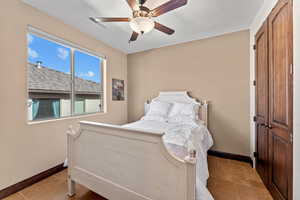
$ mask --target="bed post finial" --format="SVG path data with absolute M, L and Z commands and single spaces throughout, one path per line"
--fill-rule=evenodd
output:
M 71 135 L 75 135 L 76 133 L 76 131 L 74 130 L 72 125 L 71 125 L 68 127 L 67 134 Z
M 196 160 L 196 155 L 197 153 L 195 149 L 191 149 L 190 151 L 189 149 L 188 156 L 185 157 L 185 161 L 189 163 L 195 164 L 197 159 Z
M 75 139 L 79 137 L 81 133 L 82 132 L 80 127 L 79 126 L 78 130 L 75 130 L 72 125 L 70 125 L 67 131 L 67 135 L 69 135 L 74 138 L 75 138 Z

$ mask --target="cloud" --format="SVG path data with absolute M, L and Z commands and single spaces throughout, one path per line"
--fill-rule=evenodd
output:
M 31 34 L 27 34 L 27 40 L 28 44 L 32 44 L 34 40 L 33 36 Z
M 65 60 L 67 59 L 69 55 L 69 51 L 67 49 L 59 47 L 58 49 L 57 47 L 58 54 L 57 55 L 60 59 Z
M 95 75 L 95 73 L 91 71 L 88 71 L 87 76 L 90 77 L 94 77 Z
M 86 72 L 88 73 L 81 73 L 80 72 L 79 77 L 89 77 L 90 78 L 95 76 L 95 73 L 91 71 Z
M 28 56 L 33 59 L 40 57 L 39 56 L 38 52 L 30 48 L 28 48 Z

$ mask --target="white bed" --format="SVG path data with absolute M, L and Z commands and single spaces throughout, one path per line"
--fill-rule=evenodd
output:
M 145 118 L 136 122 L 120 126 L 110 125 L 91 122 L 80 122 L 80 131 L 76 132 L 71 129 L 68 135 L 68 152 L 69 168 L 68 172 L 69 188 L 69 195 L 72 196 L 75 192 L 75 182 L 82 184 L 104 197 L 110 200 L 213 200 L 206 186 L 208 177 L 209 176 L 207 164 L 207 150 L 212 146 L 213 142 L 210 134 L 207 128 L 208 121 L 207 102 L 198 103 L 197 101 L 189 97 L 186 92 L 162 92 L 158 97 L 152 100 L 152 102 L 159 101 L 159 102 L 180 103 L 199 105 L 199 119 L 185 122 L 167 121 Z M 145 104 L 145 111 L 146 113 L 150 104 Z M 196 156 L 193 154 L 196 150 Z
M 210 194 L 206 187 L 207 181 L 209 175 L 207 163 L 207 153 L 208 149 L 212 146 L 212 140 L 211 136 L 206 127 L 200 120 L 198 124 L 190 124 L 170 123 L 155 121 L 141 120 L 136 122 L 125 125 L 123 126 L 126 127 L 141 130 L 164 132 L 165 134 L 163 138 L 166 145 L 169 151 L 179 158 L 183 159 L 187 151 L 184 150 L 188 148 L 187 147 L 184 141 L 189 141 L 193 142 L 196 152 L 197 152 L 196 173 L 197 178 L 196 183 L 196 200 L 209 200 L 213 199 Z M 187 132 L 191 132 L 190 138 L 192 140 L 188 140 L 184 137 L 189 134 Z M 185 148 L 179 148 L 183 146 Z

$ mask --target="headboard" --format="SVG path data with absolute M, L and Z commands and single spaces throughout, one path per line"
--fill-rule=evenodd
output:
M 177 102 L 180 103 L 191 103 L 199 105 L 199 119 L 203 121 L 208 128 L 208 101 L 197 101 L 196 99 L 192 98 L 187 94 L 189 93 L 185 91 L 183 92 L 160 92 L 158 97 L 155 98 L 151 100 L 154 101 L 161 101 L 171 103 Z M 145 105 L 145 112 L 147 111 L 150 102 L 147 102 Z

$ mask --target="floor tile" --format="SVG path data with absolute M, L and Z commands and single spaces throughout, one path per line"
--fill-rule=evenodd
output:
M 254 187 L 250 187 L 242 185 L 237 185 L 238 193 L 240 199 L 247 200 L 270 200 L 274 199 L 272 198 L 267 190 L 262 188 L 258 189 Z
M 8 197 L 3 199 L 4 200 L 27 200 L 19 193 L 15 193 L 17 194 L 14 194 Z
M 256 170 L 252 168 L 250 164 L 242 162 L 232 160 L 213 157 L 209 155 L 208 159 L 210 175 L 210 179 L 208 181 L 208 188 L 216 200 L 220 199 L 224 200 L 228 199 L 247 200 L 272 200 L 272 198 L 256 171 Z
M 215 199 L 216 200 L 239 200 L 238 191 L 237 185 L 236 184 L 229 181 L 215 178 L 212 178 L 213 185 L 210 185 L 209 189 L 212 195 Z

